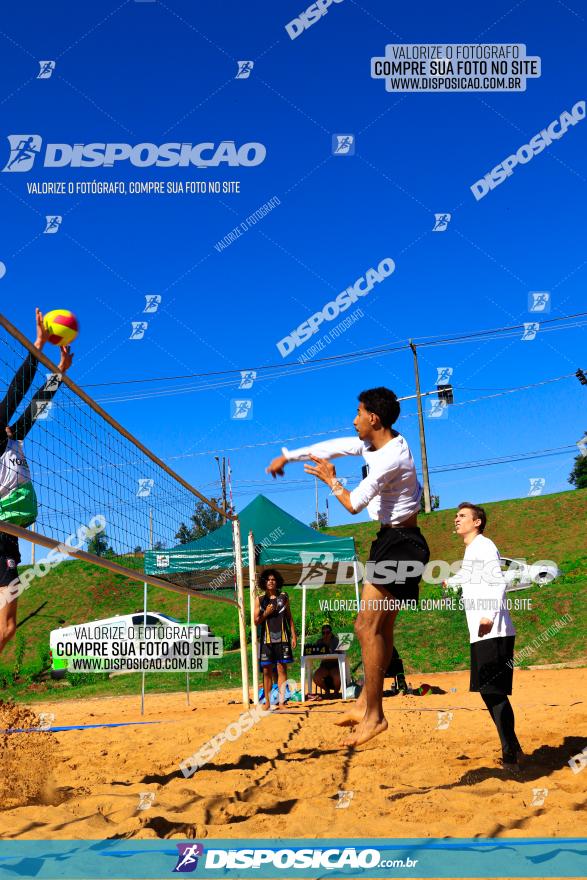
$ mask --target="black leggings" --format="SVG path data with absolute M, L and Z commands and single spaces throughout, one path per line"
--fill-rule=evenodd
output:
M 500 738 L 504 762 L 511 763 L 516 763 L 517 759 L 517 754 L 521 748 L 515 733 L 515 722 L 513 710 L 507 696 L 500 694 L 487 694 L 481 693 L 482 698 L 495 724 Z

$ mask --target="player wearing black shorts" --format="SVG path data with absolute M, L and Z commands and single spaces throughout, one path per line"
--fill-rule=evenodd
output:
M 260 588 L 264 591 L 262 596 L 255 598 L 255 623 L 259 629 L 259 658 L 263 674 L 265 698 L 268 706 L 273 682 L 273 669 L 277 667 L 280 706 L 284 706 L 287 675 L 286 665 L 293 662 L 293 651 L 297 644 L 295 625 L 292 617 L 287 593 L 282 592 L 283 578 L 277 570 L 267 569 L 260 574 L 259 582 Z
M 49 376 L 43 386 L 36 392 L 20 417 L 11 426 L 11 421 L 28 391 L 36 375 L 38 359 L 30 352 L 10 383 L 5 396 L 0 402 L 0 521 L 23 527 L 31 525 L 37 517 L 37 502 L 28 464 L 25 457 L 22 442 L 35 422 L 52 399 L 61 382 L 61 374 L 65 373 L 71 364 L 73 356 L 67 346 L 61 348 L 61 359 L 58 374 Z M 18 574 L 17 567 L 21 560 L 18 539 L 0 529 L 0 653 L 15 634 L 16 628 L 18 585 Z M 37 332 L 35 348 L 40 351 L 49 338 L 44 326 L 42 313 L 36 309 L 36 326 Z
M 415 465 L 407 441 L 392 427 L 399 417 L 400 407 L 397 397 L 390 389 L 380 387 L 361 392 L 354 425 L 357 436 L 330 440 L 294 450 L 282 449 L 282 455 L 273 460 L 266 470 L 274 476 L 283 475 L 285 465 L 291 461 L 311 460 L 305 467 L 305 471 L 323 481 L 349 513 L 356 514 L 367 509 L 371 518 L 379 522 L 380 528 L 370 552 L 373 573 L 364 582 L 361 605 L 355 624 L 355 631 L 360 642 L 365 675 L 365 686 L 355 706 L 338 723 L 345 726 L 359 725 L 344 745 L 357 746 L 382 733 L 388 726 L 383 711 L 382 701 L 384 677 L 392 656 L 395 618 L 404 603 L 417 601 L 420 578 L 429 559 L 428 545 L 417 524 L 422 489 L 417 478 Z M 329 459 L 348 455 L 362 456 L 368 467 L 367 475 L 351 493 L 337 480 L 335 467 Z

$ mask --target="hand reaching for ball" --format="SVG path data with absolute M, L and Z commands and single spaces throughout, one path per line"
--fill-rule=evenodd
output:
M 72 363 L 74 356 L 69 345 L 60 347 L 61 357 L 59 365 L 59 369 L 60 373 L 64 374 L 68 370 Z

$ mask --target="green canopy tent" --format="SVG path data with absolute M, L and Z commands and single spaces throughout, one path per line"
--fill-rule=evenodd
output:
M 319 532 L 298 520 L 262 495 L 258 495 L 239 514 L 244 579 L 251 592 L 251 618 L 253 614 L 257 568 L 273 567 L 281 573 L 286 584 L 292 584 L 302 589 L 302 647 L 305 642 L 306 591 L 336 581 L 338 562 L 352 563 L 357 602 L 359 597 L 357 558 L 353 537 L 338 537 Z M 197 540 L 164 550 L 145 552 L 145 571 L 163 578 L 172 574 L 175 583 L 184 583 L 187 593 L 230 587 L 234 583 L 235 561 L 232 523 L 226 523 L 221 527 Z M 258 698 L 256 650 L 256 627 L 251 619 L 253 650 L 253 682 L 255 703 Z

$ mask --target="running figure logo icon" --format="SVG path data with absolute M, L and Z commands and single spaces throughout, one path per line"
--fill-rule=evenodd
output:
M 528 312 L 536 312 L 549 313 L 551 306 L 551 294 L 547 291 L 539 291 L 535 292 L 533 291 L 528 293 Z
M 140 340 L 144 338 L 145 332 L 148 327 L 148 323 L 144 321 L 138 322 L 131 322 L 132 325 L 131 332 L 129 339 L 134 340 Z
M 539 477 L 541 478 L 530 478 L 530 488 L 528 494 L 529 497 L 537 496 L 541 494 L 546 482 L 545 478 Z
M 230 401 L 231 407 L 231 418 L 234 419 L 241 420 L 252 419 L 253 411 L 253 401 L 250 399 L 234 399 Z
M 249 78 L 251 73 L 254 66 L 254 62 L 249 60 L 248 61 L 237 61 L 238 67 L 237 73 L 235 77 L 237 79 L 245 79 Z
M 194 871 L 198 864 L 198 860 L 203 854 L 203 844 L 183 844 L 177 844 L 178 854 L 178 859 L 173 871 L 185 873 Z
M 454 368 L 450 367 L 437 367 L 437 376 L 436 385 L 446 385 L 450 384 L 450 381 L 454 371 Z
M 57 63 L 53 60 L 41 60 L 37 63 L 39 63 L 40 70 L 37 76 L 37 79 L 49 79 L 54 71 Z
M 540 324 L 536 322 L 524 322 L 524 331 L 522 337 L 521 336 L 522 341 L 529 341 L 534 340 L 540 328 Z
M 141 498 L 149 497 L 154 486 L 154 479 L 146 478 L 138 479 L 139 487 L 136 494 L 137 497 L 143 497 Z
M 143 313 L 156 313 L 161 303 L 162 299 L 161 295 L 155 294 L 151 294 L 149 295 L 145 295 L 146 304 Z
M 256 371 L 250 370 L 240 370 L 241 380 L 239 385 L 239 389 L 244 389 L 246 390 L 252 388 L 257 375 Z
M 302 559 L 303 568 L 298 582 L 295 589 L 305 588 L 316 589 L 324 585 L 328 573 L 332 568 L 334 561 L 334 557 L 332 553 L 324 553 L 317 559 L 311 554 L 301 552 L 300 555 Z
M 55 234 L 58 232 L 62 222 L 62 215 L 46 215 L 46 226 L 44 230 L 44 234 Z
M 448 213 L 435 213 L 435 223 L 432 231 L 437 232 L 443 232 L 447 229 L 451 219 L 452 214 Z
M 332 139 L 332 155 L 343 155 L 347 156 L 355 154 L 355 136 L 352 134 L 342 135 L 344 134 L 333 134 Z
M 37 135 L 8 135 L 8 139 L 11 151 L 10 156 L 6 165 L 2 170 L 6 172 L 25 172 L 31 169 L 37 155 L 40 151 L 42 140 L 41 136 Z

